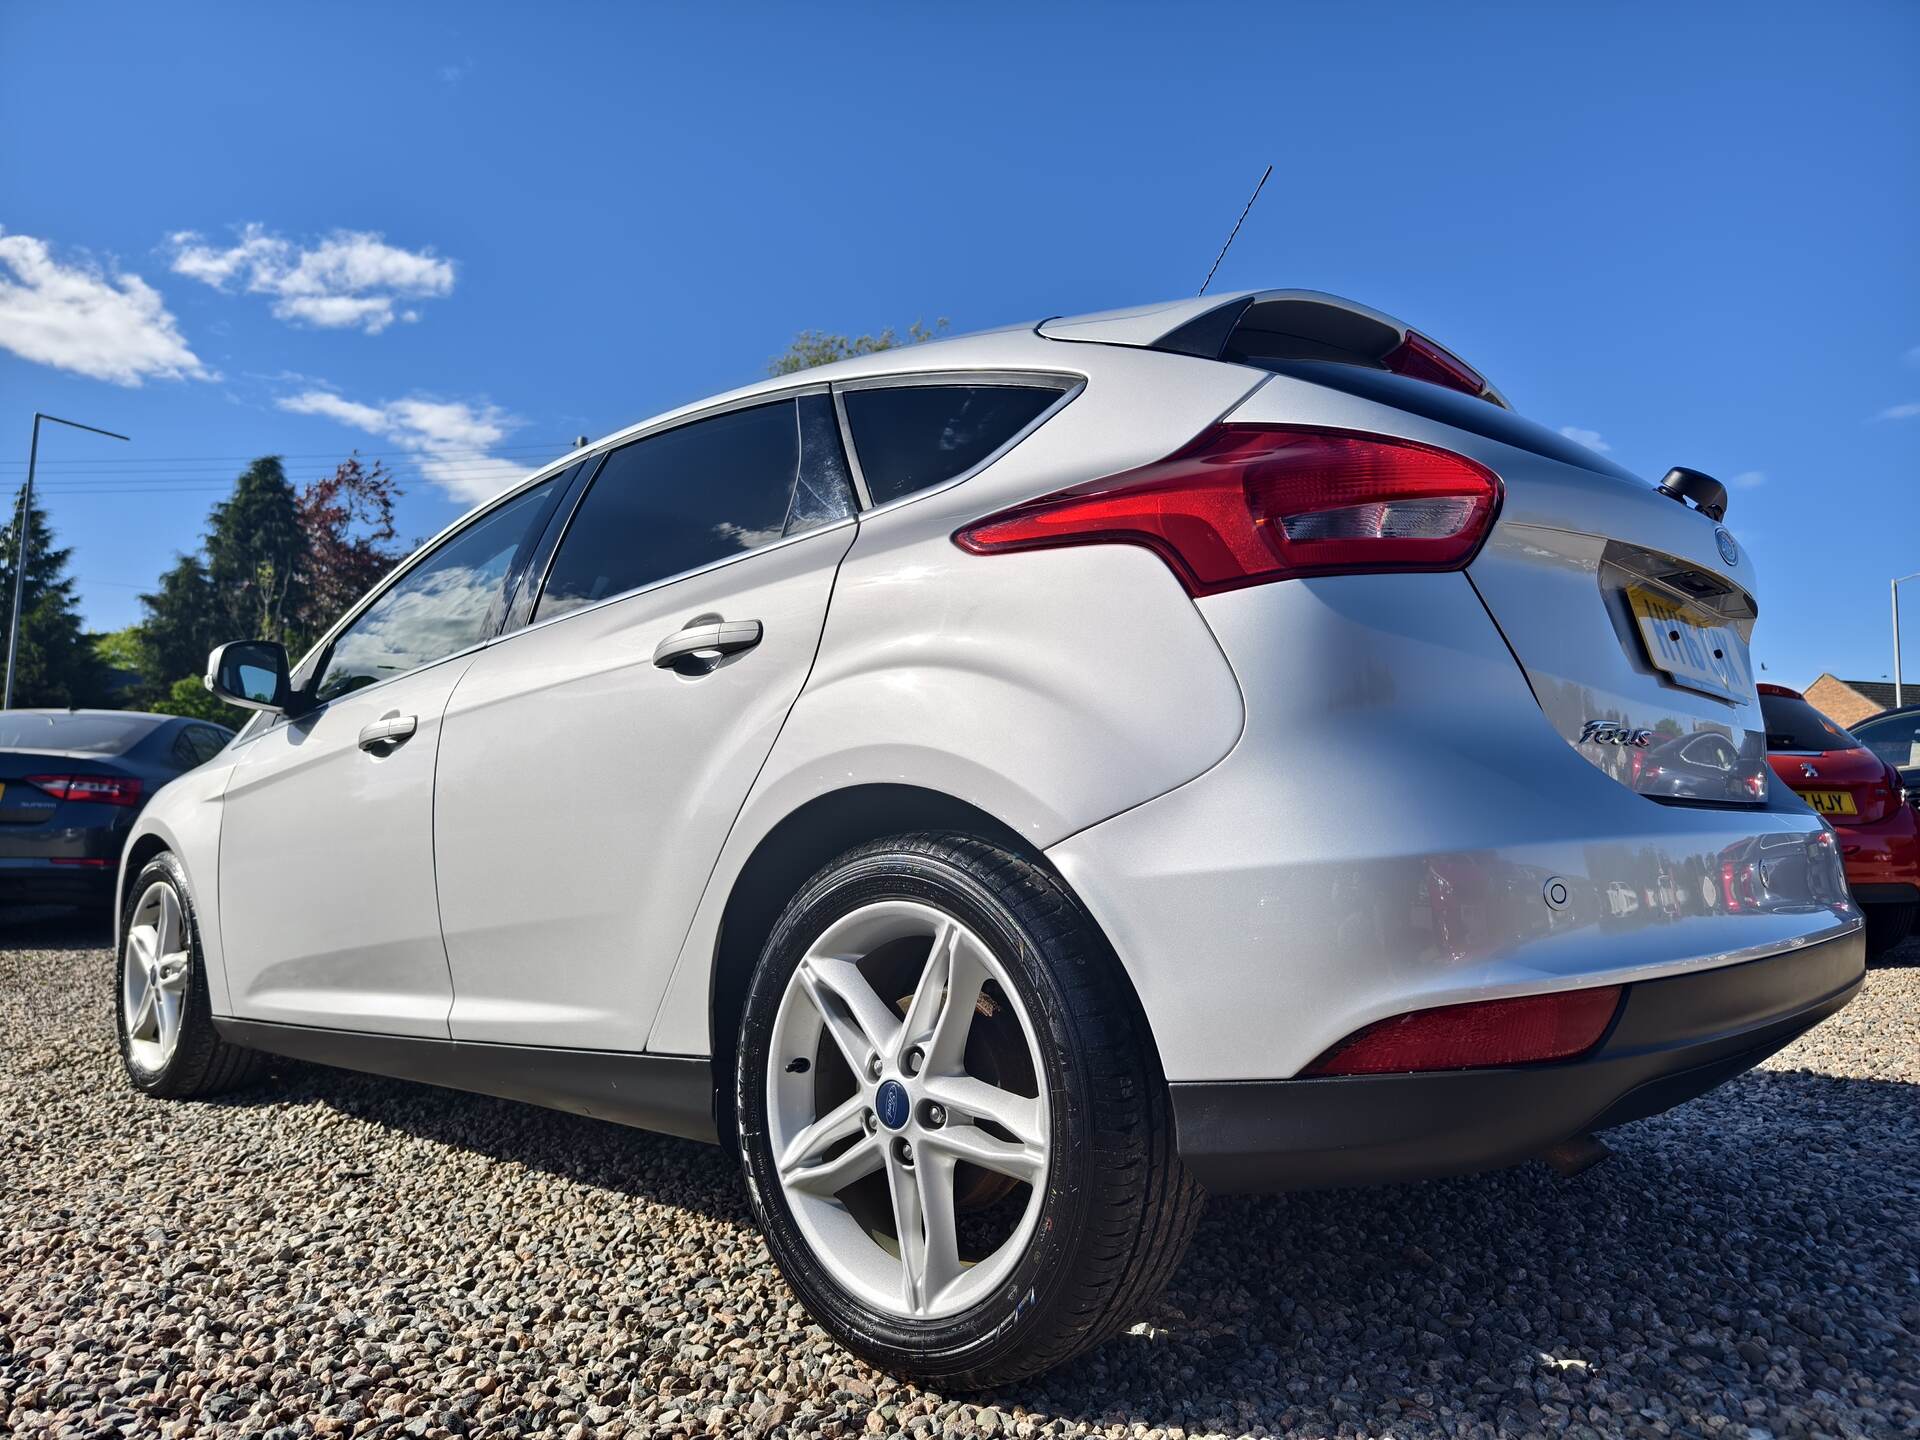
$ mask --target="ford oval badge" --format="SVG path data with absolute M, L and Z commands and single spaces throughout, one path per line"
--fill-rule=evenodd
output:
M 1719 553 L 1725 564 L 1730 567 L 1737 566 L 1739 559 L 1739 551 L 1733 536 L 1725 527 L 1716 527 L 1715 538 Z

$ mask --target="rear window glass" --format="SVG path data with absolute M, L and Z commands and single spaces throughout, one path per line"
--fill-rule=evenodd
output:
M 971 470 L 1009 442 L 1060 398 L 1062 391 L 1049 387 L 989 385 L 931 385 L 857 389 L 842 392 L 853 444 L 874 505 L 943 483 Z
M 43 714 L 16 712 L 0 715 L 0 749 L 68 750 L 103 755 L 121 755 L 144 739 L 160 722 L 149 716 L 128 714 Z
M 1884 762 L 1903 769 L 1920 766 L 1920 711 L 1888 716 L 1862 723 L 1851 732 Z
M 1769 751 L 1825 751 L 1854 748 L 1862 744 L 1850 732 L 1836 724 L 1804 699 L 1761 693 L 1760 700 Z

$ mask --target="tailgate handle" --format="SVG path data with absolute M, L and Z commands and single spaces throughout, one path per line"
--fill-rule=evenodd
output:
M 390 713 L 364 726 L 358 734 L 358 746 L 364 751 L 384 753 L 413 736 L 417 728 L 417 717 L 410 715 L 401 715 L 397 712 Z
M 763 635 L 763 627 L 758 620 L 727 622 L 717 615 L 696 616 L 683 628 L 661 640 L 653 652 L 653 663 L 659 668 L 674 668 L 695 657 L 717 659 L 749 650 L 759 644 Z

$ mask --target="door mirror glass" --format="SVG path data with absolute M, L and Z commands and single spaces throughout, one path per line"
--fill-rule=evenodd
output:
M 213 694 L 230 703 L 254 710 L 284 711 L 291 696 L 286 648 L 277 642 L 256 640 L 229 643 L 216 648 L 210 655 L 204 683 Z

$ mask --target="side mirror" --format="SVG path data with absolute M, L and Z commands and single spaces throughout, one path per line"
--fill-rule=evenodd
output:
M 278 712 L 287 710 L 291 695 L 287 651 L 279 642 L 255 640 L 228 643 L 215 648 L 210 654 L 204 682 L 208 690 L 227 702 L 250 709 Z

